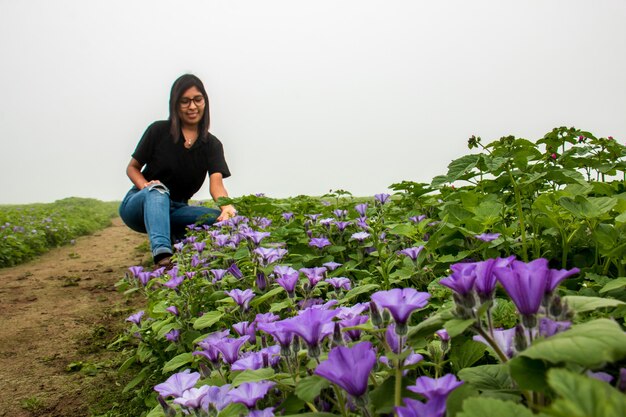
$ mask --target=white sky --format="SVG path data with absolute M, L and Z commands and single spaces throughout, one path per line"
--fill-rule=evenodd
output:
M 445 173 L 448 162 L 467 153 L 466 139 L 474 133 L 488 142 L 509 134 L 536 140 L 556 126 L 573 126 L 623 141 L 626 137 L 626 0 L 456 0 L 452 1 L 294 0 L 133 0 L 0 0 L 0 203 L 46 202 L 74 195 L 119 201 L 131 185 L 124 170 L 144 129 L 154 120 L 167 118 L 169 92 L 174 79 L 188 71 L 203 79 L 211 100 L 212 131 L 223 143 L 233 176 L 224 181 L 232 196 L 261 192 L 273 197 L 323 194 L 332 189 L 344 189 L 361 196 L 384 192 L 391 183 L 407 180 L 428 182 L 436 175 Z M 195 199 L 209 199 L 208 180 Z

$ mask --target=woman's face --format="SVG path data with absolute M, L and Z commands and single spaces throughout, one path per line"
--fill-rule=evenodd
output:
M 184 127 L 196 127 L 201 120 L 204 113 L 204 109 L 206 104 L 202 93 L 195 87 L 191 87 L 183 93 L 178 103 L 178 114 Z

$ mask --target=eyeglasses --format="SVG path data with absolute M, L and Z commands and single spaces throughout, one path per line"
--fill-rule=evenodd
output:
M 192 101 L 198 106 L 202 105 L 204 102 L 204 98 L 201 94 L 192 98 L 182 97 L 179 101 L 180 106 L 184 108 L 189 107 Z

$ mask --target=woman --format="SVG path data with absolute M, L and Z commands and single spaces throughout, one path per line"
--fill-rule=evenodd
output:
M 145 132 L 133 154 L 125 172 L 134 185 L 126 195 L 119 208 L 120 215 L 125 224 L 133 230 L 148 234 L 154 262 L 157 267 L 171 267 L 172 237 L 183 237 L 186 226 L 196 223 L 209 224 L 234 216 L 237 212 L 232 205 L 221 206 L 221 211 L 205 207 L 188 205 L 188 200 L 202 187 L 208 171 L 211 196 L 216 202 L 218 198 L 228 196 L 222 180 L 231 175 L 225 160 L 221 142 L 209 132 L 210 121 L 208 97 L 200 79 L 194 75 L 186 74 L 177 79 L 172 86 L 169 106 L 170 114 L 168 120 L 154 122 Z

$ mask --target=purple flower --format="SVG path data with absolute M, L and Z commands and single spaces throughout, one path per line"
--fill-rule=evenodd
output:
M 284 212 L 286 213 L 282 213 L 282 216 L 285 221 L 289 221 L 293 219 L 294 217 L 294 213 L 288 212 Z
M 330 218 L 326 218 L 319 220 L 319 224 L 324 226 L 328 228 L 334 223 L 335 219 L 331 217 Z
M 435 397 L 446 397 L 456 388 L 463 384 L 463 381 L 459 381 L 454 374 L 447 374 L 442 377 L 436 379 L 425 376 L 417 378 L 415 385 L 406 387 L 411 391 L 419 394 L 432 401 Z
M 140 271 L 137 277 L 141 283 L 142 285 L 146 286 L 151 278 L 151 272 L 147 271 L 142 271 L 141 273 Z
M 266 266 L 281 259 L 288 253 L 285 249 L 277 248 L 269 248 L 259 247 L 253 251 L 259 260 L 262 266 Z
M 254 370 L 260 369 L 264 367 L 263 358 L 261 352 L 252 352 L 246 356 L 237 360 L 232 364 L 230 369 L 233 371 Z
M 243 276 L 243 274 L 234 261 L 229 267 L 227 270 L 227 271 L 237 279 L 241 279 Z
M 358 204 L 354 207 L 357 212 L 361 217 L 365 217 L 367 212 L 368 204 L 366 203 L 360 203 L 362 204 Z
M 134 277 L 137 277 L 139 273 L 143 271 L 143 267 L 141 266 L 132 266 L 128 268 L 131 273 Z
M 269 407 L 262 410 L 255 410 L 251 411 L 248 415 L 248 417 L 275 417 L 274 411 L 274 407 Z
M 337 228 L 339 231 L 343 232 L 350 224 L 350 222 L 342 221 L 336 221 L 334 224 Z
M 229 396 L 233 402 L 243 404 L 250 409 L 253 408 L 260 399 L 264 398 L 267 393 L 275 384 L 274 382 L 266 381 L 262 381 L 258 382 L 245 382 L 229 392 Z
M 311 288 L 315 287 L 324 277 L 326 272 L 327 271 L 325 267 L 316 267 L 314 268 L 301 268 L 299 271 L 305 275 L 309 281 Z
M 200 355 L 205 357 L 213 363 L 217 363 L 220 355 L 220 351 L 216 347 L 217 342 L 228 337 L 229 333 L 230 332 L 227 330 L 216 332 L 210 334 L 198 344 L 204 351 L 197 351 L 192 353 L 195 355 Z
M 319 354 L 319 344 L 322 340 L 333 332 L 333 325 L 332 320 L 339 312 L 335 310 L 329 310 L 309 308 L 303 311 L 297 316 L 292 318 L 286 319 L 278 323 L 282 323 L 283 328 L 301 337 L 308 345 L 310 354 L 316 358 Z
M 333 214 L 339 219 L 343 219 L 347 217 L 348 213 L 348 211 L 347 210 L 339 209 L 335 209 L 334 211 L 333 209 Z
M 191 388 L 183 392 L 183 395 L 179 397 L 174 399 L 173 403 L 182 405 L 182 406 L 196 410 L 200 409 L 202 401 L 208 393 L 210 386 L 204 385 L 199 388 Z
M 166 308 L 165 311 L 167 311 L 174 315 L 174 316 L 178 316 L 179 315 L 179 311 L 177 307 L 175 306 L 170 306 Z
M 126 318 L 126 322 L 127 321 L 131 322 L 137 325 L 139 325 L 141 321 L 143 316 L 144 316 L 145 312 L 142 310 Z
M 169 288 L 172 289 L 177 289 L 177 288 L 184 280 L 184 276 L 180 276 L 176 274 L 173 274 L 173 275 L 167 282 L 163 283 L 164 286 Z M 170 272 L 172 275 L 172 270 Z
M 256 246 L 258 246 L 263 239 L 270 236 L 270 233 L 268 232 L 249 231 L 247 232 L 242 233 L 244 237 L 245 237 L 249 240 Z
M 214 283 L 215 283 L 222 280 L 225 275 L 228 271 L 227 269 L 211 269 L 210 272 L 213 276 L 214 277 L 212 281 Z
M 446 329 L 441 329 L 435 332 L 435 333 L 440 340 L 443 341 L 449 341 L 450 339 L 450 337 Z
M 381 203 L 379 204 L 383 205 L 389 201 L 390 195 L 390 194 L 385 193 L 381 193 L 379 194 L 375 194 L 374 199 L 375 197 L 376 202 Z
M 474 287 L 481 300 L 483 302 L 492 298 L 496 285 L 497 280 L 495 274 L 493 274 L 493 269 L 496 268 L 508 267 L 515 258 L 515 256 L 511 256 L 507 258 L 496 258 L 490 259 L 480 262 L 476 262 L 474 265 L 476 266 L 473 272 L 476 276 L 476 279 L 474 283 Z
M 490 242 L 500 237 L 500 233 L 482 233 L 474 236 L 475 238 L 484 242 Z
M 555 321 L 550 319 L 546 317 L 542 317 L 539 321 L 539 325 L 538 330 L 540 336 L 546 337 L 550 337 L 558 333 L 565 331 L 571 327 L 571 321 Z
M 594 372 L 590 370 L 586 371 L 586 375 L 592 378 L 605 382 L 609 384 L 613 381 L 614 377 L 611 375 L 605 372 Z
M 315 373 L 323 377 L 342 388 L 352 396 L 356 398 L 361 397 L 367 390 L 369 375 L 373 368 L 376 362 L 376 354 L 370 342 L 362 342 L 356 344 L 350 348 L 341 346 L 337 346 L 330 351 L 328 355 L 328 359 L 317 366 Z
M 519 261 L 513 261 L 509 267 L 505 268 L 494 268 L 493 271 L 499 281 L 502 285 L 520 313 L 525 316 L 532 316 L 538 312 L 545 291 L 548 286 L 548 278 L 550 273 L 548 267 L 548 260 L 541 258 L 527 263 Z
M 437 397 L 434 399 L 423 403 L 417 400 L 410 398 L 403 398 L 404 406 L 398 406 L 394 407 L 396 413 L 398 417 L 444 417 L 446 413 L 446 397 Z
M 358 227 L 365 230 L 366 229 L 370 228 L 369 227 L 367 223 L 367 217 L 358 217 L 360 218 L 356 219 L 356 223 L 357 227 Z
M 193 243 L 193 245 L 194 248 L 197 252 L 202 253 L 206 247 L 206 242 L 197 242 Z
M 413 216 L 409 217 L 409 220 L 415 223 L 419 223 L 424 220 L 427 216 L 425 215 L 420 215 L 418 216 Z
M 246 312 L 249 308 L 249 303 L 251 299 L 255 296 L 254 292 L 250 289 L 243 290 L 237 289 L 233 289 L 233 290 L 224 292 L 228 295 Z
M 280 344 L 281 347 L 285 348 L 289 347 L 293 339 L 293 332 L 285 327 L 283 322 L 274 322 L 268 323 L 258 322 L 257 327 L 261 330 L 273 336 L 276 342 Z
M 569 270 L 562 269 L 560 270 L 550 269 L 549 271 L 548 280 L 546 289 L 546 293 L 552 293 L 559 284 L 565 279 L 571 276 L 580 272 L 579 268 L 573 268 Z
M 309 242 L 309 246 L 316 247 L 320 249 L 321 249 L 332 244 L 331 243 L 327 238 L 322 237 L 318 238 L 311 238 Z
M 254 321 L 256 323 L 269 323 L 274 322 L 280 319 L 280 317 L 270 312 L 266 313 L 258 313 L 255 318 Z
M 361 334 L 361 330 L 353 329 L 345 330 L 346 328 L 355 327 L 363 324 L 368 321 L 369 317 L 361 315 L 357 315 L 350 317 L 341 319 L 339 323 L 345 334 L 350 340 L 355 341 L 359 340 Z
M 449 287 L 458 294 L 464 296 L 472 291 L 476 277 L 474 271 L 477 266 L 473 263 L 458 263 L 451 266 L 453 273 L 449 276 L 440 280 L 439 284 Z
M 329 271 L 333 271 L 342 265 L 333 261 L 329 262 L 327 262 L 322 265 L 327 268 Z
M 223 359 L 227 364 L 231 365 L 237 360 L 239 355 L 239 351 L 243 345 L 249 338 L 248 336 L 243 336 L 236 339 L 230 338 L 226 338 L 219 340 L 214 343 L 215 348 L 222 353 Z
M 430 294 L 426 292 L 419 292 L 412 288 L 396 288 L 386 291 L 379 291 L 371 295 L 372 300 L 381 309 L 385 308 L 389 310 L 397 326 L 396 330 L 400 331 L 405 330 L 400 328 L 401 326 L 406 327 L 406 324 L 411 314 L 414 310 L 421 309 L 427 305 Z
M 420 253 L 424 248 L 424 246 L 419 246 L 417 247 L 413 247 L 404 249 L 399 251 L 398 253 L 406 256 L 410 258 L 411 260 L 416 261 L 418 256 Z
M 228 394 L 231 389 L 231 384 L 226 384 L 222 386 L 209 386 L 209 389 L 207 393 L 201 401 L 202 409 L 208 412 L 209 410 L 209 406 L 212 405 L 218 412 L 222 410 L 232 402 Z
M 503 330 L 493 330 L 493 337 L 494 341 L 497 345 L 503 354 L 508 358 L 512 358 L 515 353 L 514 343 L 516 331 L 515 326 L 514 328 Z M 482 343 L 491 348 L 494 348 L 482 336 L 477 335 L 473 336 L 473 340 Z
M 241 336 L 249 336 L 250 340 L 255 340 L 256 336 L 256 327 L 255 322 L 251 323 L 247 321 L 243 321 L 233 325 L 233 329 Z
M 310 218 L 313 222 L 317 222 L 315 221 L 322 215 L 320 214 L 306 214 L 306 217 Z
M 289 298 L 293 298 L 295 290 L 299 277 L 299 272 L 290 267 L 285 267 L 285 269 L 281 269 L 279 274 L 277 271 L 276 266 L 274 272 L 278 277 L 275 282 L 288 292 Z
M 200 374 L 197 372 L 190 373 L 189 369 L 175 374 L 171 376 L 163 383 L 159 384 L 154 387 L 154 390 L 158 392 L 160 396 L 167 398 L 168 396 L 181 397 L 186 390 L 193 388 L 200 378 Z
M 357 240 L 357 241 L 361 242 L 370 237 L 370 234 L 366 232 L 358 232 L 351 235 L 351 239 Z
M 166 340 L 170 341 L 171 342 L 177 342 L 180 336 L 180 330 L 178 329 L 173 329 L 166 333 L 165 336 Z
M 329 278 L 324 281 L 328 283 L 331 285 L 331 286 L 338 290 L 338 289 L 342 288 L 348 292 L 351 288 L 351 283 L 349 279 L 345 277 L 332 277 L 334 278 Z

